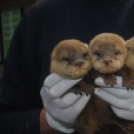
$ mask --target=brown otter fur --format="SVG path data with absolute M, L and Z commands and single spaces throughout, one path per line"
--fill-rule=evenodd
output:
M 53 49 L 51 58 L 51 62 L 50 69 L 51 73 L 56 73 L 63 77 L 63 78 L 70 79 L 76 79 L 81 78 L 87 74 L 88 72 L 92 67 L 89 55 L 88 47 L 82 42 L 78 40 L 72 39 L 68 40 L 61 41 L 54 49 Z
M 92 64 L 95 70 L 100 73 L 103 74 L 107 74 L 102 76 L 105 77 L 105 82 L 106 84 L 110 84 L 112 86 L 116 83 L 114 75 L 113 76 L 112 73 L 114 73 L 118 75 L 121 75 L 123 79 L 123 86 L 126 86 L 127 89 L 131 88 L 132 90 L 133 88 L 133 72 L 130 67 L 126 66 L 126 62 L 129 60 L 126 60 L 127 56 L 128 56 L 128 52 L 126 48 L 126 43 L 124 39 L 118 35 L 116 34 L 108 33 L 104 33 L 95 37 L 90 43 L 89 49 L 90 51 L 90 56 L 92 60 Z M 111 74 L 112 75 L 111 79 L 112 78 L 113 80 L 110 79 Z
M 130 68 L 133 70 L 134 70 L 134 37 L 132 37 L 132 38 L 126 41 L 127 45 L 128 54 L 127 59 L 125 64 Z
M 110 33 L 104 33 L 95 37 L 90 43 L 89 49 L 90 51 L 90 55 L 92 60 L 92 64 L 95 70 L 96 70 L 101 73 L 107 74 L 108 73 L 112 73 L 116 72 L 121 69 L 125 62 L 127 55 L 126 43 L 125 40 L 118 35 Z
M 134 123 L 129 121 L 123 120 L 115 116 L 108 103 L 107 103 L 96 96 L 94 95 L 92 91 L 94 88 L 93 82 L 95 78 L 99 76 L 103 77 L 105 81 L 107 84 L 111 84 L 113 86 L 116 82 L 116 80 L 114 76 L 114 73 L 118 72 L 117 74 L 124 76 L 128 78 L 129 78 L 125 72 L 124 74 L 124 69 L 121 68 L 124 64 L 126 58 L 127 52 L 125 46 L 125 41 L 119 36 L 114 34 L 104 33 L 106 34 L 101 34 L 95 37 L 90 43 L 89 51 L 90 53 L 83 61 L 83 57 L 88 52 L 84 45 L 84 48 L 86 51 L 80 51 L 77 46 L 79 46 L 83 47 L 83 45 L 80 45 L 82 42 L 75 40 L 66 40 L 59 43 L 54 49 L 52 53 L 51 64 L 51 68 L 50 66 L 51 73 L 56 73 L 67 79 L 75 79 L 80 78 L 84 76 L 83 80 L 82 80 L 72 88 L 71 87 L 70 91 L 76 93 L 80 93 L 83 91 L 87 93 L 91 93 L 92 95 L 91 99 L 90 100 L 84 109 L 76 120 L 74 124 L 75 129 L 81 134 L 133 134 L 134 132 L 133 127 L 134 129 Z M 88 58 L 89 62 L 85 64 L 85 65 L 90 67 L 88 67 L 89 72 L 87 74 L 87 70 L 84 74 L 79 73 L 79 71 L 76 73 L 66 73 L 64 72 L 68 72 L 74 68 L 74 70 L 80 69 L 81 64 L 84 60 L 86 63 Z M 92 66 L 93 64 L 94 69 L 92 70 L 91 71 Z M 127 85 L 129 86 L 133 83 L 131 83 Z M 99 49 L 97 49 L 97 46 L 99 46 Z M 100 56 L 101 52 L 103 54 Z M 91 59 L 92 61 L 92 65 L 91 64 Z M 124 67 L 125 69 L 126 71 L 126 67 Z M 105 46 L 106 44 L 106 47 L 102 47 Z M 82 62 L 81 60 L 82 57 Z
M 123 67 L 126 60 L 127 54 L 126 44 L 125 40 L 118 35 L 110 33 L 104 33 L 95 37 L 90 43 L 89 47 L 91 60 L 92 60 L 92 64 L 94 69 L 92 73 L 91 74 L 91 70 L 88 74 L 88 75 L 92 75 L 93 79 L 94 79 L 99 76 L 103 77 L 105 81 L 105 83 L 110 84 L 113 86 L 116 82 L 115 78 L 114 73 L 121 75 L 125 84 L 125 86 L 133 86 L 133 75 L 128 80 L 123 77 L 125 77 L 129 78 L 129 77 L 125 71 L 128 70 L 129 72 L 129 68 L 125 67 Z M 75 129 L 81 134 L 134 134 L 134 122 L 124 120 L 117 117 L 116 116 L 111 109 L 109 104 L 106 102 L 102 100 L 93 94 L 90 100 L 84 109 L 76 120 L 74 124 Z M 131 79 L 132 79 L 131 84 L 127 81 Z
M 67 39 L 69 40 L 64 40 L 58 43 L 53 50 L 51 55 L 51 59 L 50 72 L 52 73 L 56 73 L 62 77 L 66 79 L 76 79 L 84 77 L 92 67 L 91 60 L 89 54 L 88 46 L 84 45 L 86 44 L 78 40 L 74 39 Z M 76 94 L 80 93 L 81 94 L 83 87 L 84 86 L 88 83 L 82 80 L 67 92 L 65 94 L 69 92 L 72 92 Z M 89 87 L 88 85 L 87 88 Z M 86 89 L 85 87 L 84 89 Z

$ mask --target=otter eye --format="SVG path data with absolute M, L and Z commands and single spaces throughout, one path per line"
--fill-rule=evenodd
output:
M 69 58 L 64 59 L 67 61 L 69 61 Z
M 83 57 L 87 57 L 88 55 L 88 53 L 84 53 L 83 56 Z
M 115 52 L 115 55 L 119 55 L 121 53 L 119 52 Z
M 63 58 L 63 61 L 67 61 L 67 62 L 71 59 L 67 58 Z
M 94 55 L 100 56 L 100 53 L 98 52 L 94 52 Z

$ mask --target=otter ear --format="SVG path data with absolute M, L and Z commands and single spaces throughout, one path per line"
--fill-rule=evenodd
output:
M 134 37 L 126 41 L 126 46 L 128 51 L 129 51 L 134 49 Z
M 132 50 L 133 47 L 129 44 L 127 44 L 127 49 L 128 51 Z
M 53 54 L 52 56 L 52 60 L 56 59 L 55 58 Z
M 52 53 L 51 56 L 51 60 L 54 60 L 55 58 L 54 53 Z

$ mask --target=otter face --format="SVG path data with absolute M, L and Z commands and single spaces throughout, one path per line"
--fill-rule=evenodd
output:
M 130 68 L 133 70 L 134 70 L 134 37 L 132 38 L 131 39 L 126 41 L 127 45 L 127 49 L 128 53 L 127 57 L 126 62 L 125 64 Z
M 115 34 L 105 33 L 104 33 L 97 36 L 90 42 L 89 49 L 92 62 L 94 69 L 100 72 L 101 73 L 107 74 L 108 73 L 113 73 L 119 70 L 124 65 L 126 58 L 127 54 L 127 50 L 125 45 L 125 41 L 119 36 Z
M 65 40 L 61 42 L 54 48 L 54 49 L 52 53 L 51 64 L 51 73 L 56 73 L 65 78 L 70 79 L 76 79 L 81 78 L 87 74 L 88 72 L 92 67 L 90 60 L 88 48 L 85 45 L 85 44 L 80 41 L 76 40 Z

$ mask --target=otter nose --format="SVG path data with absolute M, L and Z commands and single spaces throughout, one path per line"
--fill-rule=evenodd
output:
M 75 66 L 81 67 L 84 62 L 78 62 L 74 64 L 76 65 Z
M 112 61 L 113 60 L 104 60 L 103 63 L 104 61 L 105 65 L 109 65 Z

